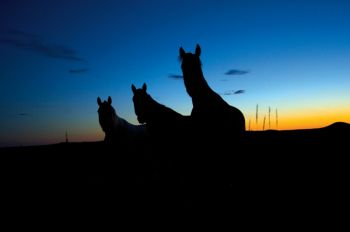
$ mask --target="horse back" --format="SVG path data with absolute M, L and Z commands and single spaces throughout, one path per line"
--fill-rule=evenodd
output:
M 243 113 L 238 109 L 230 105 L 216 93 L 213 91 L 195 102 L 192 111 L 191 115 L 197 122 L 199 121 L 201 125 L 205 123 L 214 128 L 220 131 L 222 127 L 222 131 L 230 131 L 234 133 L 245 131 L 245 119 Z

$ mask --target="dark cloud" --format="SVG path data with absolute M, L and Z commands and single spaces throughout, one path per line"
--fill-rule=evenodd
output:
M 224 74 L 227 75 L 242 75 L 247 74 L 250 72 L 246 70 L 231 69 L 229 70 Z
M 69 47 L 63 45 L 53 44 L 48 43 L 43 39 L 40 36 L 22 31 L 14 29 L 8 29 L 5 34 L 0 37 L 0 43 L 5 44 L 36 53 L 48 57 L 69 60 L 83 62 L 87 63 L 86 60 L 78 56 L 76 51 Z
M 83 69 L 71 69 L 70 68 L 69 73 L 74 74 L 81 74 L 85 73 L 89 71 L 89 69 L 85 68 L 81 68 Z
M 174 79 L 183 79 L 183 76 L 181 75 L 170 74 L 168 77 Z
M 245 93 L 245 90 L 235 90 L 237 91 L 231 90 L 227 90 L 229 91 L 226 91 L 220 95 L 228 95 L 241 94 Z
M 238 90 L 233 93 L 235 94 L 241 94 L 245 93 L 245 90 Z

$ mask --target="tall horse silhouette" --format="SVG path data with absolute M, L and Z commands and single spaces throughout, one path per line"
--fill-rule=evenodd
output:
M 190 116 L 185 116 L 164 105 L 161 104 L 154 100 L 147 92 L 147 86 L 144 82 L 142 88 L 137 89 L 132 83 L 133 100 L 135 113 L 140 124 L 141 123 L 146 123 L 146 126 L 150 133 L 157 134 L 161 136 L 165 134 L 170 134 L 186 132 L 184 131 L 189 128 L 190 122 Z
M 204 130 L 215 134 L 212 136 L 217 136 L 217 132 L 226 135 L 241 135 L 245 130 L 245 119 L 243 113 L 238 109 L 230 105 L 222 99 L 222 97 L 211 89 L 204 77 L 202 70 L 200 57 L 201 49 L 198 43 L 195 50 L 195 54 L 190 53 L 186 53 L 184 49 L 180 46 L 179 52 L 182 63 L 181 65 L 185 87 L 187 92 L 192 99 L 193 107 L 191 114 L 191 116 L 196 124 L 197 128 L 199 127 L 202 131 Z
M 97 102 L 99 106 L 98 113 L 100 126 L 105 133 L 105 141 L 112 143 L 132 143 L 141 141 L 145 137 L 146 133 L 146 129 L 144 125 L 135 125 L 130 123 L 126 120 L 122 118 L 117 115 L 115 110 L 111 104 L 113 99 L 109 96 L 107 101 L 101 101 L 100 97 L 97 98 Z
M 142 87 L 138 89 L 132 84 L 131 88 L 134 95 L 132 99 L 134 104 L 134 108 L 137 118 L 140 123 L 145 123 L 149 137 L 149 144 L 152 148 L 152 158 L 158 165 L 160 176 L 163 176 L 165 183 L 171 183 L 170 179 L 174 180 L 185 179 L 185 182 L 191 182 L 192 178 L 190 178 L 193 167 L 193 157 L 191 148 L 189 148 L 190 139 L 192 135 L 191 122 L 191 117 L 183 115 L 166 106 L 159 103 L 152 98 L 147 92 L 147 87 L 145 82 Z M 186 149 L 186 153 L 182 152 Z

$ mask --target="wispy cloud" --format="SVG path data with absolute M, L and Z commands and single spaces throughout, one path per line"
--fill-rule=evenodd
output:
M 29 114 L 27 113 L 20 113 L 17 115 L 25 117 L 23 116 L 29 116 Z
M 183 76 L 182 75 L 170 74 L 169 74 L 168 78 L 169 76 L 169 78 L 178 80 L 179 79 L 183 79 Z
M 228 70 L 226 73 L 225 71 L 225 75 L 242 75 L 247 74 L 251 71 L 246 70 L 232 69 Z
M 70 68 L 69 73 L 74 74 L 81 74 L 85 73 L 89 71 L 89 69 L 85 68 L 81 68 L 83 69 L 71 69 Z
M 48 57 L 76 61 L 87 63 L 86 60 L 78 56 L 77 52 L 73 49 L 67 46 L 63 45 L 49 43 L 39 36 L 34 34 L 15 29 L 8 29 L 0 38 L 0 43 L 16 47 L 25 50 L 33 52 Z
M 43 39 L 38 35 L 26 32 L 12 28 L 8 28 L 6 31 L 6 33 L 10 35 L 17 36 L 29 37 L 39 39 Z
M 221 93 L 221 95 L 230 95 L 241 94 L 245 93 L 245 90 L 235 90 L 237 91 L 233 90 L 229 90 L 227 91 L 223 92 L 225 93 Z

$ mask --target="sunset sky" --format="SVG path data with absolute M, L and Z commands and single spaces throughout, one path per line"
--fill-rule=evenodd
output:
M 196 44 L 200 44 L 202 51 L 201 57 L 204 75 L 210 86 L 230 104 L 240 109 L 245 115 L 248 129 L 261 130 L 266 116 L 265 128 L 284 130 L 323 127 L 337 121 L 350 122 L 350 1 L 340 0 L 285 0 L 109 0 L 1 0 L 0 5 L 0 146 L 11 146 L 55 143 L 64 141 L 67 130 L 69 141 L 96 141 L 105 138 L 98 122 L 96 98 L 100 96 L 104 101 L 110 95 L 118 115 L 137 125 L 133 107 L 131 83 L 140 88 L 145 81 L 149 92 L 155 100 L 185 115 L 189 115 L 193 104 L 186 92 L 182 79 L 177 77 L 182 74 L 178 58 L 180 45 L 187 51 L 194 52 Z M 267 124 L 269 107 L 271 111 L 271 125 Z M 258 123 L 256 123 L 256 105 L 259 109 Z M 278 128 L 276 124 L 276 108 L 278 113 Z

